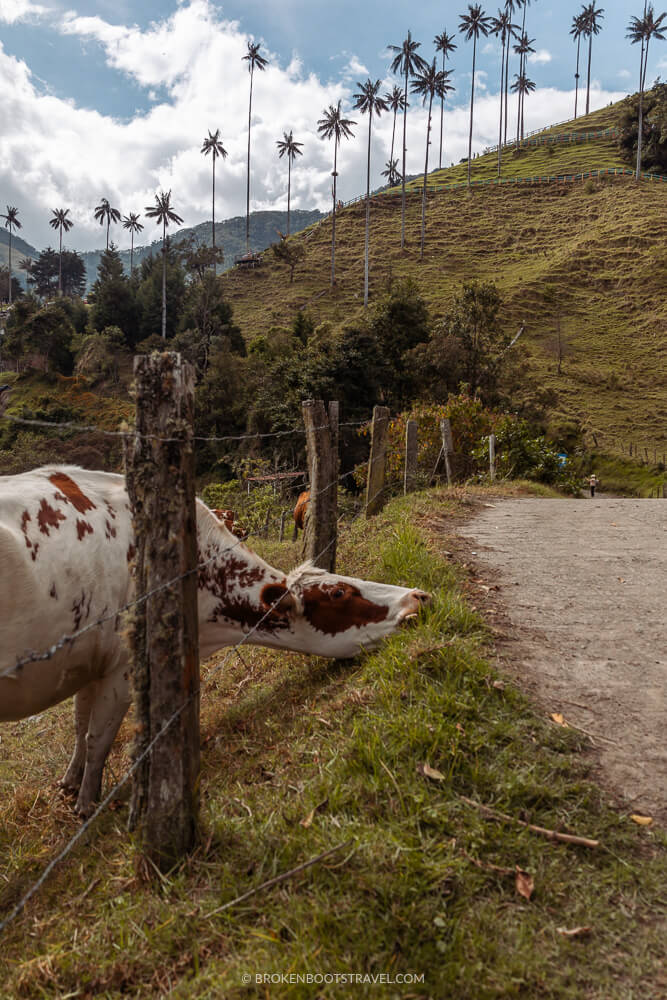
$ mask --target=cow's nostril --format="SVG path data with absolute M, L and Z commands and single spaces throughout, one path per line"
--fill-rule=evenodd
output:
M 426 592 L 415 590 L 417 591 L 413 591 L 413 597 L 421 603 L 425 605 L 429 604 L 432 599 L 432 595 Z

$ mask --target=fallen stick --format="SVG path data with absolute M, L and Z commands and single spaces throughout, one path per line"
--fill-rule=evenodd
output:
M 464 802 L 478 809 L 492 819 L 515 823 L 520 825 L 551 840 L 593 848 L 599 846 L 599 841 L 560 832 L 525 822 L 503 813 L 498 812 L 483 804 L 463 796 L 459 796 Z
M 351 839 L 324 852 L 294 868 L 270 879 L 222 905 L 206 915 L 207 919 L 243 901 L 262 890 L 267 889 L 303 871 L 338 851 L 350 846 L 353 842 Z

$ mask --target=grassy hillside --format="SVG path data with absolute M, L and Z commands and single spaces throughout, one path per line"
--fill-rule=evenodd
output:
M 458 287 L 466 280 L 495 281 L 505 300 L 505 321 L 511 330 L 526 322 L 526 332 L 514 354 L 515 366 L 521 366 L 522 395 L 547 394 L 553 426 L 575 418 L 590 432 L 589 439 L 617 451 L 631 443 L 661 455 L 666 449 L 667 388 L 664 379 L 667 344 L 667 302 L 664 291 L 667 268 L 667 184 L 617 177 L 574 183 L 504 185 L 429 192 L 425 260 L 419 261 L 421 194 L 416 190 L 408 200 L 406 249 L 400 250 L 400 190 L 375 197 L 371 211 L 371 296 L 380 292 L 389 278 L 409 275 L 416 280 L 435 321 L 445 314 Z M 329 218 L 295 237 L 307 252 L 290 285 L 284 267 L 268 264 L 251 273 L 234 270 L 224 277 L 237 320 L 249 338 L 275 325 L 290 325 L 297 311 L 305 308 L 316 322 L 350 322 L 363 313 L 364 202 L 343 209 L 337 219 L 336 286 L 330 289 L 331 222 Z M 581 143 L 528 146 L 518 157 L 506 152 L 502 176 L 532 177 L 628 166 L 620 160 L 612 137 Z M 615 123 L 618 105 L 556 130 L 560 133 L 601 130 Z M 473 179 L 493 177 L 498 157 L 492 152 L 473 161 Z M 441 184 L 461 182 L 467 167 L 460 165 L 430 176 Z M 559 318 L 565 355 L 560 376 L 556 364 L 556 331 Z M 546 285 L 554 289 L 553 303 L 544 302 Z

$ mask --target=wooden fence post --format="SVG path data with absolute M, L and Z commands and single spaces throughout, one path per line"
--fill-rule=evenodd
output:
M 448 487 L 452 486 L 452 474 L 451 459 L 454 452 L 453 445 L 453 441 L 450 422 L 448 417 L 440 421 L 440 427 L 443 446 L 443 451 L 445 463 Z
M 366 502 L 366 517 L 370 517 L 381 510 L 385 502 L 385 468 L 389 414 L 389 408 L 375 405 L 373 413 L 371 436 L 371 448 L 368 468 Z
M 338 460 L 338 402 L 331 402 L 328 414 L 322 400 L 307 400 L 301 403 L 306 434 L 310 488 L 310 502 L 304 530 L 304 556 L 317 566 L 331 572 L 335 572 L 337 536 Z
M 492 482 L 495 481 L 496 470 L 495 457 L 495 449 L 496 439 L 494 434 L 490 434 L 489 439 L 489 452 L 490 474 L 490 478 Z
M 406 427 L 405 464 L 404 473 L 404 494 L 414 491 L 416 487 L 418 456 L 418 426 L 416 420 L 407 420 Z
M 198 819 L 198 780 L 200 768 L 198 618 L 197 605 L 197 546 L 193 442 L 194 370 L 175 353 L 135 357 L 136 433 L 132 454 L 128 457 L 127 480 L 133 515 L 137 554 L 135 578 L 137 596 L 157 591 L 136 606 L 129 631 L 135 659 L 134 680 L 136 726 L 134 760 L 138 762 L 153 740 L 157 740 L 134 772 L 129 826 L 138 829 L 143 852 L 165 871 L 194 845 Z M 162 586 L 177 577 L 175 585 Z
M 288 511 L 282 509 L 281 514 L 279 532 L 279 540 L 281 543 L 284 539 L 285 527 L 285 523 Z

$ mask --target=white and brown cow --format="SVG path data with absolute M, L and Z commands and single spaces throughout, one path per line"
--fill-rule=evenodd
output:
M 87 814 L 99 793 L 103 766 L 112 742 L 130 703 L 128 651 L 118 632 L 115 611 L 133 599 L 133 579 L 130 568 L 134 552 L 130 506 L 123 476 L 71 467 L 46 467 L 20 475 L 0 478 L 0 722 L 29 717 L 75 694 L 76 749 L 62 783 L 69 792 L 78 790 L 77 811 Z M 334 575 L 305 564 L 288 575 L 273 568 L 236 539 L 202 502 L 196 503 L 199 559 L 198 599 L 200 652 L 203 658 L 246 637 L 251 644 L 345 659 L 374 646 L 416 614 L 429 597 L 420 591 Z M 45 660 L 16 665 L 33 651 L 47 651 L 65 635 L 78 632 L 103 617 L 104 623 L 86 631 Z

